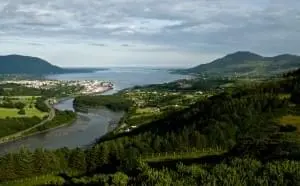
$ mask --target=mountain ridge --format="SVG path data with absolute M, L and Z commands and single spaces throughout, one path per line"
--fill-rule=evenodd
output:
M 300 56 L 295 55 L 291 54 L 284 54 L 278 55 L 271 57 L 266 57 L 247 51 L 236 51 L 238 52 L 228 54 L 221 58 L 216 59 L 209 63 L 203 64 L 187 69 L 182 70 L 177 72 L 184 73 L 188 73 L 199 74 L 203 73 L 225 75 L 237 75 L 235 74 L 244 75 L 266 75 L 266 74 L 270 75 L 280 73 L 284 71 L 288 71 L 296 69 L 300 67 Z
M 41 58 L 37 57 L 29 56 L 15 54 L 11 54 L 9 55 L 0 55 L 0 74 L 27 74 L 38 75 L 51 74 L 72 73 L 84 73 L 93 72 L 99 70 L 107 70 L 103 68 L 64 68 L 54 65 L 47 61 Z

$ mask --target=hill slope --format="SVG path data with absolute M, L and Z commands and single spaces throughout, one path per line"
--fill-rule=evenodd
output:
M 19 153 L 10 153 L 0 157 L 0 171 L 0 181 L 6 185 L 62 185 L 66 186 L 73 185 L 206 185 L 274 185 L 299 185 L 300 169 L 300 129 L 299 125 L 300 109 L 300 75 L 299 70 L 294 72 L 285 74 L 287 78 L 274 79 L 255 86 L 241 87 L 233 91 L 221 93 L 200 101 L 183 110 L 167 115 L 163 118 L 120 135 L 104 137 L 90 148 L 84 148 L 69 149 L 65 148 L 52 151 L 40 149 L 31 152 L 22 148 Z M 286 120 L 292 116 L 298 120 Z M 4 181 L 14 180 L 9 184 Z M 286 97 L 281 95 L 289 95 L 291 98 Z
M 217 59 L 211 62 L 206 64 L 202 64 L 193 68 L 187 69 L 180 72 L 187 73 L 207 73 L 217 75 L 217 74 L 222 75 L 236 75 L 234 74 L 243 75 L 269 75 L 279 73 L 286 71 L 292 70 L 300 67 L 300 56 L 292 55 L 288 54 L 280 55 L 273 57 L 265 57 L 249 52 L 244 51 L 240 51 L 235 53 L 229 54 L 222 58 Z
M 103 70 L 101 69 L 82 69 L 63 68 L 53 65 L 46 61 L 42 59 L 35 57 L 16 55 L 9 55 L 5 56 L 0 56 L 0 74 L 36 74 L 34 75 L 41 74 L 51 74 L 64 73 L 85 72 L 91 72 L 97 70 Z

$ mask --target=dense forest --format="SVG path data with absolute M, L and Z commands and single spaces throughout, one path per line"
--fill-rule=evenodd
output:
M 35 128 L 27 132 L 29 134 L 35 133 L 36 132 L 40 132 L 57 127 L 67 124 L 69 124 L 73 122 L 76 119 L 77 115 L 75 112 L 66 110 L 67 111 L 63 111 L 55 110 L 55 117 L 51 120 L 46 122 L 45 124 Z
M 127 111 L 131 105 L 132 104 L 131 101 L 128 100 L 121 96 L 111 95 L 100 95 L 96 96 L 79 96 L 75 98 L 73 103 L 75 108 L 79 109 L 83 107 L 96 107 L 103 106 L 108 108 L 114 111 Z
M 237 76 L 235 75 L 242 76 L 270 76 L 275 74 L 282 73 L 289 70 L 299 68 L 300 60 L 300 56 L 295 55 L 287 54 L 278 55 L 273 57 L 266 57 L 247 51 L 237 51 L 239 52 L 232 53 L 208 63 L 205 63 L 195 67 L 188 69 L 174 71 L 180 73 L 186 73 L 205 74 L 221 76 Z
M 26 117 L 14 118 L 8 117 L 4 119 L 0 119 L 0 138 L 6 136 L 8 136 L 17 132 L 24 130 L 33 126 L 39 123 L 43 120 L 43 118 L 35 117 Z
M 168 185 L 300 185 L 300 156 L 299 130 L 297 125 L 277 122 L 280 118 L 291 115 L 300 117 L 299 93 L 300 75 L 297 71 L 277 81 L 267 81 L 259 85 L 244 87 L 231 91 L 227 91 L 197 102 L 188 108 L 172 113 L 161 119 L 135 129 L 128 133 L 123 133 L 115 135 L 108 135 L 102 138 L 93 147 L 85 149 L 69 149 L 65 148 L 52 151 L 38 149 L 33 152 L 23 149 L 18 153 L 6 154 L 0 158 L 0 169 L 5 171 L 0 171 L 0 181 L 4 182 L 19 179 L 23 185 L 47 185 Z M 109 102 L 89 103 L 98 106 L 113 102 Z
M 168 91 L 175 91 L 173 92 L 180 91 L 195 91 L 199 90 L 204 91 L 218 91 L 218 87 L 219 89 L 221 85 L 223 85 L 227 83 L 234 83 L 234 80 L 227 79 L 221 78 L 213 78 L 209 79 L 201 78 L 196 78 L 192 79 L 188 79 L 190 80 L 185 79 L 167 83 L 159 84 L 153 84 L 145 86 L 136 86 L 132 88 L 128 89 L 138 89 L 142 88 L 144 90 Z
M 29 87 L 25 87 L 25 86 L 12 83 L 7 83 L 5 84 L 0 84 L 0 96 L 39 96 L 44 95 L 42 96 L 47 98 L 54 97 L 63 97 L 71 95 L 81 90 L 82 87 L 72 86 L 58 86 L 54 88 L 48 89 L 41 89 Z

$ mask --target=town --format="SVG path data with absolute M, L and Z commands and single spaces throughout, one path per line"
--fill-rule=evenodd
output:
M 12 81 L 0 81 L 0 84 L 15 84 L 24 86 L 29 88 L 46 89 L 44 90 L 52 89 L 58 87 L 69 87 L 71 86 L 75 87 L 79 87 L 80 89 L 79 93 L 82 94 L 95 94 L 104 92 L 113 89 L 113 85 L 111 82 L 96 80 L 70 80 L 72 81 L 66 80 L 14 80 L 16 81 L 10 80 Z

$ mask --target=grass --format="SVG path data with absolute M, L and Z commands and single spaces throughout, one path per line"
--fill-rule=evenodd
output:
M 279 94 L 279 98 L 282 99 L 290 99 L 291 95 L 292 94 Z
M 20 109 L 4 108 L 0 108 L 0 117 L 1 119 L 5 119 L 7 117 L 31 117 L 36 116 L 40 118 L 46 117 L 47 113 L 39 111 L 39 110 L 35 108 L 36 107 L 30 108 L 26 107 L 25 109 L 25 113 L 27 114 L 23 115 L 18 114 L 19 110 Z
M 180 152 L 162 153 L 158 153 L 152 154 L 142 157 L 141 157 L 144 161 L 149 162 L 157 162 L 173 160 L 180 159 L 191 159 L 200 158 L 206 156 L 216 155 L 220 155 L 226 152 L 227 151 L 221 150 L 198 150 L 200 151 L 184 152 Z
M 157 112 L 157 108 L 153 107 L 155 108 L 151 107 L 147 107 L 145 108 L 140 108 L 136 109 L 136 114 L 142 114 L 153 113 Z
M 17 102 L 21 102 L 25 104 L 26 105 L 24 109 L 26 114 L 24 115 L 22 115 L 18 114 L 19 110 L 20 109 L 12 108 L 1 108 L 0 106 L 0 119 L 3 119 L 7 117 L 31 117 L 36 116 L 40 118 L 42 118 L 49 114 L 48 113 L 42 112 L 36 108 L 34 106 L 37 96 L 13 96 L 9 97 L 14 100 L 13 101 Z M 32 105 L 32 108 L 30 108 L 30 105 Z
M 58 176 L 50 175 L 42 175 L 44 176 L 39 176 L 32 178 L 28 178 L 20 180 L 11 181 L 0 184 L 0 185 L 7 186 L 34 186 L 55 184 L 56 185 L 63 185 L 65 181 L 64 180 L 64 179 Z
M 292 115 L 284 115 L 286 116 L 281 116 L 283 117 L 279 118 L 278 122 L 282 125 L 291 125 L 297 127 L 297 131 L 300 132 L 300 116 Z

